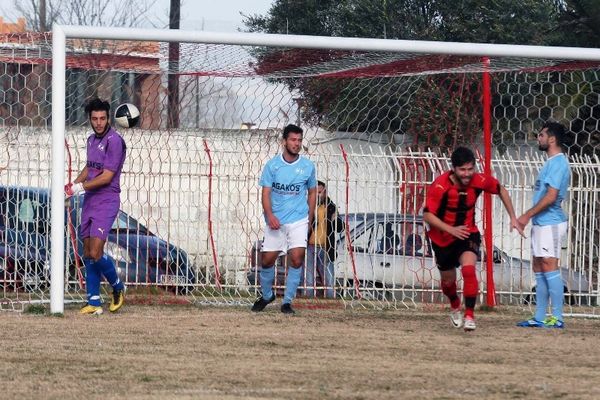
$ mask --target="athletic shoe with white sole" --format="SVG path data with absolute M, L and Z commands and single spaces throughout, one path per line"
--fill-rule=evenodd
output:
M 463 327 L 465 331 L 474 331 L 476 328 L 476 324 L 474 318 L 470 317 L 465 317 Z
M 461 328 L 463 324 L 463 315 L 459 307 L 458 309 L 451 309 L 450 314 L 450 319 L 453 326 L 453 327 L 457 328 Z

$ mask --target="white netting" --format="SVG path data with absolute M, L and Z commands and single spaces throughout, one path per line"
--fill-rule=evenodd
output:
M 156 293 L 183 294 L 196 301 L 246 303 L 256 294 L 256 272 L 252 262 L 253 246 L 263 236 L 258 178 L 265 161 L 279 152 L 278 137 L 285 123 L 297 123 L 305 128 L 305 152 L 317 164 L 318 178 L 328 183 L 328 192 L 349 224 L 340 237 L 335 270 L 336 298 L 348 305 L 406 306 L 441 303 L 438 278 L 419 217 L 428 182 L 448 166 L 445 155 L 455 144 L 469 144 L 482 153 L 486 145 L 494 147 L 493 171 L 511 192 L 518 213 L 531 206 L 530 185 L 542 162 L 531 136 L 548 117 L 565 122 L 571 133 L 568 149 L 573 161 L 573 186 L 566 206 L 572 227 L 565 249 L 563 274 L 574 304 L 595 305 L 598 294 L 598 193 L 600 94 L 597 62 L 492 57 L 486 65 L 480 57 L 248 47 L 231 45 L 181 44 L 178 62 L 169 62 L 167 43 L 68 40 L 66 106 L 68 162 L 65 168 L 77 173 L 85 161 L 84 141 L 89 129 L 82 105 L 94 95 L 110 100 L 113 107 L 124 102 L 136 103 L 142 114 L 140 127 L 122 132 L 129 149 L 122 179 L 122 210 L 137 221 L 124 218 L 105 249 L 117 262 L 130 288 L 137 288 L 141 297 Z M 49 35 L 2 35 L 0 42 L 0 124 L 3 128 L 0 151 L 2 185 L 36 188 L 3 198 L 5 230 L 0 277 L 5 298 L 22 301 L 48 298 L 48 211 L 44 193 L 50 182 L 50 143 L 51 47 Z M 529 266 L 529 243 L 508 232 L 506 217 L 495 198 L 493 223 L 497 300 L 502 304 L 528 304 L 534 284 Z M 67 234 L 67 294 L 75 300 L 82 297 L 76 236 Z M 481 73 L 490 71 L 492 82 L 492 143 L 482 143 Z M 389 221 L 399 235 L 393 252 L 376 247 Z M 423 243 L 422 251 L 411 254 L 401 253 L 402 243 L 417 234 Z M 177 79 L 177 107 L 169 107 L 169 87 Z M 150 232 L 162 240 L 161 245 L 151 246 L 144 233 Z M 480 268 L 481 291 L 486 292 L 486 273 Z M 282 267 L 277 284 L 281 287 L 285 271 Z

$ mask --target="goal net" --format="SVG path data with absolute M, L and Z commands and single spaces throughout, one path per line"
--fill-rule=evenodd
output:
M 449 167 L 448 153 L 458 145 L 468 145 L 477 151 L 479 170 L 490 170 L 509 189 L 518 215 L 531 206 L 532 186 L 543 161 L 534 137 L 545 120 L 555 119 L 570 129 L 566 149 L 572 164 L 572 185 L 566 204 L 570 228 L 561 259 L 561 272 L 574 314 L 583 306 L 595 313 L 598 295 L 600 132 L 600 52 L 550 48 L 270 35 L 116 29 L 99 31 L 81 27 L 58 27 L 52 34 L 8 34 L 0 40 L 1 133 L 0 160 L 0 208 L 3 231 L 0 252 L 0 286 L 7 304 L 58 299 L 53 308 L 62 311 L 63 300 L 81 301 L 85 296 L 79 224 L 81 202 L 67 203 L 56 193 L 85 166 L 85 141 L 91 130 L 82 105 L 95 96 L 108 100 L 114 109 L 121 103 L 134 103 L 142 113 L 139 125 L 132 129 L 118 128 L 127 143 L 127 156 L 122 177 L 121 210 L 104 250 L 115 262 L 132 295 L 142 300 L 156 297 L 206 303 L 250 304 L 259 291 L 260 247 L 264 226 L 258 181 L 264 163 L 279 152 L 282 127 L 292 122 L 304 128 L 304 154 L 317 164 L 317 178 L 324 182 L 343 222 L 336 240 L 336 259 L 332 260 L 334 279 L 330 284 L 317 273 L 313 284 L 304 278 L 298 292 L 299 304 L 310 306 L 443 307 L 439 278 L 421 216 L 428 183 Z M 497 197 L 478 205 L 477 217 L 485 239 L 478 274 L 482 303 L 530 305 L 535 284 L 530 267 L 530 242 L 509 231 L 509 222 Z M 281 292 L 285 286 L 286 258 L 278 260 L 275 288 Z M 307 270 L 315 260 L 306 260 Z

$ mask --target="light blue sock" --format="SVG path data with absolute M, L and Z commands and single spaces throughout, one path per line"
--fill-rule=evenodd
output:
M 286 287 L 284 292 L 284 296 L 283 303 L 291 304 L 292 300 L 295 298 L 297 289 L 299 285 L 301 277 L 302 268 L 297 268 L 289 267 L 286 282 Z
M 564 292 L 564 288 L 562 279 L 559 269 L 554 271 L 544 273 L 548 286 L 551 303 L 552 315 L 561 321 L 563 321 L 563 310 Z
M 101 306 L 100 295 L 100 286 L 101 276 L 100 271 L 97 266 L 93 259 L 86 258 L 83 260 L 86 268 L 86 290 L 87 294 L 88 304 L 94 306 Z
M 548 304 L 548 298 L 549 294 L 547 281 L 543 272 L 535 272 L 536 284 L 536 309 L 534 318 L 539 322 L 545 321 Z
M 262 295 L 263 299 L 270 300 L 273 294 L 272 289 L 274 280 L 275 272 L 275 267 L 268 267 L 262 266 L 259 276 L 260 276 L 260 283 Z
M 106 279 L 111 286 L 116 290 L 123 290 L 124 286 L 123 282 L 119 278 L 116 269 L 112 260 L 105 255 L 103 255 L 99 260 L 94 263 L 98 269 Z

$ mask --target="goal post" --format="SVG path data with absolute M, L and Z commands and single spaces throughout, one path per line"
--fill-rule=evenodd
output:
M 52 37 L 52 93 L 51 250 L 51 264 L 50 301 L 52 313 L 62 313 L 64 309 L 64 210 L 65 157 L 66 105 L 67 41 L 77 39 L 114 41 L 130 41 L 211 45 L 259 48 L 291 49 L 330 52 L 324 55 L 315 56 L 311 65 L 293 64 L 294 74 L 287 75 L 275 69 L 274 64 L 294 63 L 300 55 L 291 53 L 287 59 L 283 56 L 276 62 L 253 68 L 260 73 L 262 67 L 267 79 L 310 77 L 327 81 L 332 86 L 343 79 L 362 78 L 371 80 L 340 86 L 339 91 L 347 97 L 333 99 L 328 105 L 331 112 L 328 116 L 310 114 L 305 108 L 310 99 L 300 98 L 295 108 L 288 108 L 297 112 L 304 111 L 317 130 L 324 126 L 333 130 L 343 126 L 348 132 L 339 132 L 338 137 L 316 138 L 309 144 L 316 149 L 330 140 L 342 140 L 363 136 L 357 141 L 370 142 L 383 133 L 375 129 L 366 133 L 360 131 L 366 124 L 352 121 L 336 126 L 338 120 L 356 118 L 368 102 L 353 98 L 374 89 L 379 80 L 389 77 L 406 77 L 406 82 L 399 82 L 389 87 L 381 83 L 381 91 L 412 90 L 415 86 L 432 88 L 431 100 L 412 99 L 410 95 L 406 96 L 407 101 L 430 101 L 427 117 L 410 122 L 410 128 L 420 130 L 414 136 L 428 135 L 424 148 L 440 142 L 442 134 L 437 132 L 426 132 L 426 125 L 435 120 L 436 102 L 443 101 L 443 88 L 474 86 L 473 92 L 482 89 L 477 79 L 467 80 L 462 74 L 499 74 L 517 71 L 552 71 L 558 60 L 589 62 L 593 67 L 572 67 L 573 69 L 598 68 L 600 61 L 600 49 L 418 41 L 260 34 L 252 33 L 222 33 L 170 30 L 121 28 L 106 28 L 54 25 Z M 369 163 L 394 164 L 388 189 L 395 196 L 401 196 L 402 169 L 399 165 L 413 159 L 403 153 L 390 154 L 387 150 L 383 153 L 370 156 Z M 493 139 L 490 125 L 495 113 L 488 91 L 482 117 L 485 125 L 474 128 L 485 150 L 484 162 L 487 171 L 491 169 Z M 313 150 L 324 177 L 327 170 L 337 163 L 340 171 L 348 169 L 360 175 L 367 164 L 356 164 L 353 170 L 350 164 L 369 155 L 369 149 L 349 162 L 344 154 L 346 168 L 342 168 L 341 156 L 333 161 L 334 154 Z M 372 114 L 387 107 L 388 113 L 405 113 L 409 106 L 374 101 L 366 112 Z M 185 71 L 167 71 L 194 77 L 211 76 L 228 76 L 220 71 L 192 69 Z M 410 80 L 412 76 L 427 77 L 437 74 L 455 74 L 459 76 L 442 82 L 423 81 L 415 82 Z M 432 56 L 429 61 L 437 64 L 433 67 L 408 65 L 411 61 L 406 55 Z M 221 291 L 221 281 L 214 282 L 214 276 L 206 272 L 201 286 Z M 459 116 L 464 112 L 461 105 L 455 106 L 461 99 L 452 94 L 446 107 Z M 422 293 L 422 286 L 402 293 L 402 302 L 415 302 L 415 293 Z M 353 184 L 358 188 L 376 185 L 375 179 L 363 182 L 359 176 Z M 431 180 L 433 168 L 429 168 L 423 180 L 412 182 L 416 186 Z M 431 268 L 422 266 L 416 274 L 420 278 L 431 273 Z M 430 165 L 447 162 L 445 157 L 426 159 Z M 211 246 L 211 258 L 218 260 L 217 253 L 222 245 Z M 308 83 L 290 90 L 297 95 L 303 89 L 311 90 Z M 517 181 L 514 186 L 522 191 L 518 200 L 525 201 L 523 184 Z M 381 199 L 384 208 L 398 210 L 398 205 L 390 205 L 387 199 Z M 358 207 L 341 210 L 346 213 L 370 211 Z M 251 63 L 232 57 L 232 62 L 237 62 L 241 69 Z M 380 288 L 373 279 L 361 279 L 355 276 L 355 280 L 368 281 L 375 288 Z M 345 297 L 352 290 L 351 286 L 339 290 Z M 339 182 L 349 182 L 348 177 L 339 172 Z M 340 183 L 337 194 L 350 190 Z M 495 252 L 487 238 L 488 254 Z M 415 164 L 426 156 L 414 157 Z M 345 276 L 343 282 L 352 280 L 352 276 Z M 369 199 L 363 198 L 362 204 L 369 204 Z M 488 269 L 491 264 L 491 257 L 487 257 Z M 493 292 L 487 301 L 493 303 Z M 214 161 L 210 158 L 211 175 Z M 269 61 L 269 52 L 262 59 Z M 447 135 L 457 135 L 455 129 Z M 490 204 L 487 215 L 492 216 Z M 392 139 L 396 132 L 390 129 Z M 236 144 L 241 147 L 244 138 Z M 226 210 L 235 215 L 235 209 Z M 322 82 L 313 83 L 312 89 Z M 483 130 L 487 135 L 481 140 Z M 487 279 L 495 279 L 492 273 Z M 424 127 L 417 126 L 422 120 Z M 523 115 L 530 116 L 526 109 Z M 206 155 L 211 155 L 207 146 Z M 252 218 L 261 218 L 253 213 Z M 399 118 L 405 124 L 406 118 Z M 196 179 L 190 174 L 189 180 Z

